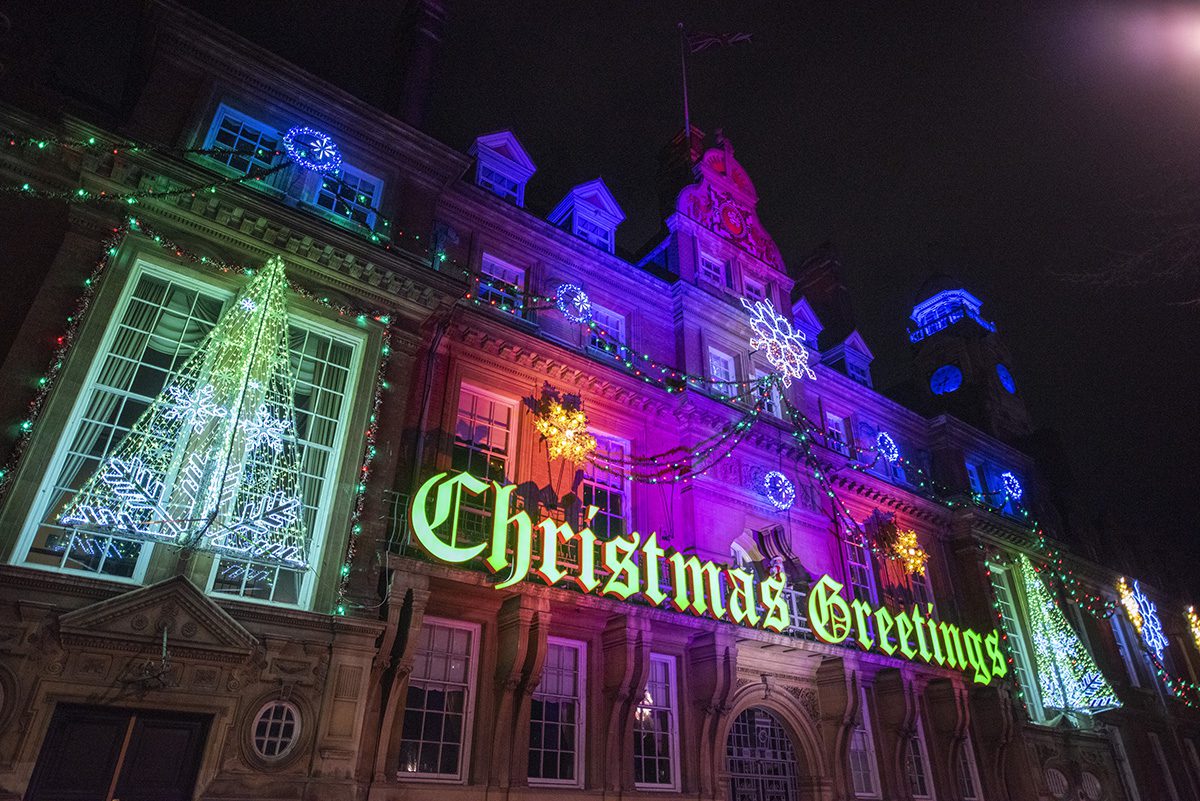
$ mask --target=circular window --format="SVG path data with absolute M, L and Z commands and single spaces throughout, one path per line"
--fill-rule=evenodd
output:
M 930 388 L 933 393 L 939 395 L 952 393 L 962 385 L 963 379 L 962 371 L 955 365 L 946 364 L 937 369 L 930 378 Z
M 283 701 L 272 701 L 264 705 L 256 717 L 252 733 L 252 744 L 257 755 L 265 759 L 275 760 L 286 756 L 294 746 L 300 734 L 300 715 L 296 705 Z
M 1062 798 L 1065 796 L 1069 786 L 1068 780 L 1065 774 L 1057 768 L 1050 767 L 1045 769 L 1045 781 L 1050 794 L 1056 798 Z
M 1015 394 L 1016 388 L 1014 379 L 1008 368 L 1002 363 L 996 363 L 996 371 L 1001 384 L 1005 390 L 1011 394 Z
M 1092 773 L 1086 771 L 1082 773 L 1080 785 L 1084 795 L 1091 801 L 1100 801 L 1102 794 L 1102 786 L 1100 780 Z

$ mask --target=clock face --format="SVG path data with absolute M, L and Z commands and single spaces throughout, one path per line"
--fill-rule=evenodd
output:
M 930 390 L 937 395 L 949 394 L 961 387 L 963 380 L 963 375 L 960 369 L 954 365 L 947 364 L 940 367 L 933 373 L 930 379 Z
M 744 234 L 746 226 L 745 214 L 733 201 L 729 201 L 721 205 L 719 212 L 722 226 L 731 234 L 736 237 L 740 237 Z
M 1008 393 L 1015 394 L 1016 390 L 1015 381 L 1009 369 L 1002 363 L 996 363 L 996 371 L 1001 384 Z

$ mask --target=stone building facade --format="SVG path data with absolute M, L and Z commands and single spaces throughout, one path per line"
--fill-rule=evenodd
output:
M 1030 427 L 1007 351 L 976 297 L 945 276 L 921 288 L 911 313 L 918 383 L 905 406 L 872 387 L 870 347 L 822 292 L 815 261 L 790 270 L 758 217 L 755 187 L 728 140 L 689 130 L 665 149 L 663 175 L 676 180 L 660 237 L 631 259 L 614 247 L 624 212 L 601 178 L 573 187 L 545 218 L 523 206 L 537 161 L 508 130 L 480 135 L 466 153 L 440 143 L 178 7 L 152 4 L 136 26 L 138 54 L 103 110 L 56 85 L 38 60 L 9 64 L 0 114 L 0 185 L 22 188 L 4 198 L 13 297 L 27 299 L 2 370 L 9 461 L 0 528 L 0 798 L 213 799 L 661 798 L 1178 801 L 1200 798 L 1200 723 L 1177 682 L 1194 681 L 1195 643 L 1176 600 L 1145 590 L 1160 606 L 1167 647 L 1153 658 L 1119 602 L 1116 573 L 1069 553 L 1036 464 L 1018 445 Z M 289 333 L 309 544 L 306 570 L 112 536 L 84 535 L 58 524 L 54 511 L 107 456 L 249 279 L 237 266 L 256 267 L 282 255 L 290 278 Z M 534 407 L 547 388 L 580 398 L 597 452 L 578 466 L 550 456 Z M 782 385 L 768 344 L 752 345 L 754 303 L 769 304 L 804 336 L 812 373 Z M 1083 648 L 1115 701 L 1089 707 L 1043 657 L 1043 617 L 1065 620 L 1055 644 Z M 330 135 L 344 162 L 324 174 L 290 160 L 284 134 L 300 125 Z M 911 531 L 928 559 L 923 575 L 891 557 L 889 536 Z M 960 647 L 958 659 L 931 658 L 915 609 Z M 629 540 L 641 578 L 622 590 L 615 546 Z M 534 554 L 517 581 L 523 518 Z M 590 315 L 565 302 L 576 287 L 587 293 Z M 859 604 L 839 623 L 834 595 Z M 591 583 L 584 528 L 596 538 Z M 652 561 L 661 575 L 660 602 L 648 582 Z

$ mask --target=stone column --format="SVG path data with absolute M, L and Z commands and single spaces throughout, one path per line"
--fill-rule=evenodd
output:
M 380 655 L 372 671 L 371 685 L 377 689 L 369 701 L 369 708 L 381 709 L 377 730 L 379 735 L 373 766 L 374 782 L 394 781 L 402 736 L 403 712 L 407 695 L 409 676 L 413 668 L 416 646 L 430 595 L 428 577 L 403 571 L 395 571 L 388 609 L 388 627 L 381 644 Z
M 540 680 L 551 616 L 548 599 L 521 592 L 505 600 L 498 616 L 497 631 L 497 658 L 495 676 L 495 712 L 488 785 L 502 789 L 527 786 L 530 703 L 529 699 Z
M 690 772 L 699 778 L 699 798 L 716 798 L 719 791 L 719 772 L 724 761 L 724 743 L 719 742 L 722 722 L 730 710 L 729 701 L 736 687 L 737 646 L 733 634 L 722 629 L 697 634 L 688 645 L 686 659 L 690 674 L 687 688 L 695 723 L 691 728 L 692 736 L 696 738 L 694 747 L 689 749 L 697 761 Z
M 602 757 L 604 788 L 606 792 L 622 793 L 634 789 L 635 779 L 632 758 L 633 715 L 638 703 L 644 693 L 650 666 L 649 620 L 624 615 L 611 618 L 602 635 L 603 665 L 603 694 L 606 712 L 603 747 L 592 751 Z
M 861 676 L 852 670 L 843 658 L 824 658 L 817 671 L 816 682 L 819 702 L 821 743 L 833 786 L 833 799 L 839 801 L 853 797 L 853 790 L 848 770 L 847 757 L 849 742 L 860 702 L 860 690 Z

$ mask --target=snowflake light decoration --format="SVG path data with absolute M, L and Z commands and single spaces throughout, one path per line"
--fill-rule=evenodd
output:
M 307 170 L 320 173 L 329 173 L 341 167 L 342 159 L 340 152 L 332 137 L 325 133 L 306 126 L 295 126 L 287 131 L 283 139 L 283 145 L 292 161 Z
M 797 331 L 787 319 L 778 314 L 771 303 L 761 300 L 752 301 L 743 297 L 740 302 L 750 315 L 751 336 L 750 341 L 751 347 L 763 350 L 765 357 L 775 372 L 779 374 L 785 387 L 790 387 L 792 378 L 807 378 L 815 380 L 816 376 L 809 365 L 809 353 L 804 343 L 806 338 L 803 332 Z
M 214 418 L 224 418 L 227 414 L 227 410 L 213 402 L 214 389 L 210 384 L 193 391 L 182 385 L 173 385 L 166 388 L 165 393 L 170 400 L 164 404 L 162 415 L 169 420 L 178 420 L 190 425 L 194 431 L 199 432 Z
M 592 320 L 592 310 L 589 296 L 582 288 L 577 285 L 569 283 L 563 283 L 558 286 L 555 294 L 557 307 L 567 320 L 576 324 L 584 324 Z
M 1157 611 L 1156 605 L 1147 598 L 1140 588 L 1139 582 L 1135 580 L 1131 588 L 1122 576 L 1117 586 L 1121 599 L 1130 620 L 1141 637 L 1146 647 L 1161 661 L 1163 652 L 1168 647 L 1168 641 L 1164 633 Z
M 596 439 L 588 431 L 588 419 L 582 408 L 582 401 L 578 395 L 564 395 L 548 385 L 543 390 L 539 399 L 529 398 L 525 400 L 533 411 L 535 427 L 545 442 L 550 459 L 564 459 L 575 464 L 583 464 L 597 447 Z
M 1019 480 L 1010 470 L 1001 474 L 1001 478 L 1006 496 L 1014 502 L 1019 503 L 1023 496 L 1023 489 Z
M 766 473 L 762 478 L 760 488 L 762 493 L 775 508 L 781 511 L 786 511 L 793 506 L 795 498 L 795 487 L 792 481 L 781 472 L 775 470 Z
M 257 305 L 254 300 L 248 297 L 244 297 L 239 303 L 239 306 L 244 310 L 248 312 L 253 312 L 257 309 Z
M 247 447 L 252 450 L 261 446 L 265 446 L 278 455 L 283 449 L 283 439 L 292 427 L 292 421 L 277 417 L 271 413 L 266 404 L 261 404 L 257 407 L 254 417 L 242 423 L 242 427 L 247 439 Z
M 920 546 L 916 532 L 912 530 L 904 530 L 899 532 L 893 544 L 892 553 L 893 557 L 900 561 L 906 573 L 924 576 L 929 556 L 927 552 Z
M 879 431 L 876 437 L 876 450 L 883 459 L 890 464 L 894 464 L 898 462 L 900 458 L 900 453 L 897 444 L 888 432 L 884 431 Z

